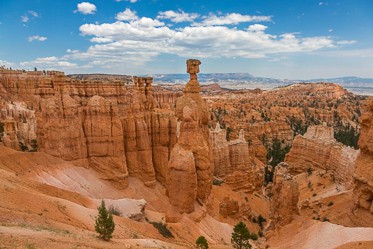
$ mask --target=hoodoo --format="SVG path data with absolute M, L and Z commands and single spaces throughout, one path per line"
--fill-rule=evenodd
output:
M 213 166 L 212 146 L 210 141 L 208 124 L 209 118 L 209 112 L 207 104 L 202 98 L 200 94 L 201 88 L 197 79 L 197 73 L 199 73 L 199 65 L 202 63 L 198 60 L 190 59 L 187 62 L 187 71 L 190 75 L 190 79 L 183 91 L 184 95 L 177 99 L 176 106 L 176 114 L 180 127 L 180 131 L 177 143 L 172 150 L 168 167 L 167 184 L 167 191 L 171 204 L 181 213 L 186 212 L 188 213 L 194 211 L 194 204 L 197 198 L 201 204 L 206 200 L 210 193 L 212 188 Z

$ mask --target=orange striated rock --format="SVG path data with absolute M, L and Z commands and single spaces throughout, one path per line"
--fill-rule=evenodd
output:
M 354 180 L 355 186 L 353 191 L 354 195 L 355 212 L 358 211 L 365 212 L 369 214 L 368 216 L 370 221 L 373 213 L 373 124 L 373 99 L 370 99 L 367 110 L 362 116 L 360 120 L 362 129 L 359 141 L 359 146 L 361 150 L 356 162 L 356 167 L 354 173 Z
M 332 127 L 329 127 L 320 125 L 318 126 L 312 126 L 308 128 L 307 132 L 304 136 L 299 135 L 295 137 L 292 147 L 289 153 L 286 155 L 285 162 L 289 164 L 289 167 L 292 173 L 305 173 L 308 169 L 317 168 L 327 170 L 331 170 L 337 183 L 342 184 L 347 188 L 352 188 L 352 174 L 354 170 L 356 158 L 358 154 L 358 150 L 345 146 L 334 139 L 334 132 Z
M 220 129 L 219 122 L 215 129 L 210 131 L 211 132 L 214 160 L 214 164 L 215 170 L 214 175 L 223 178 L 226 183 L 231 186 L 234 191 L 252 192 L 261 188 L 263 180 L 263 173 L 262 171 L 264 164 L 254 157 L 250 155 L 249 147 L 244 137 L 244 130 L 240 131 L 238 139 L 229 141 L 226 140 L 226 129 Z
M 290 127 L 286 122 L 281 120 L 282 121 L 272 121 L 263 123 L 257 122 L 259 123 L 254 123 L 247 127 L 245 131 L 245 137 L 247 141 L 249 141 L 250 146 L 249 149 L 251 155 L 256 157 L 264 163 L 266 162 L 266 149 L 261 140 L 265 139 L 271 141 L 276 138 L 280 140 L 283 140 L 290 143 L 293 139 L 293 132 Z
M 168 167 L 168 162 L 170 157 L 171 151 L 175 145 L 177 140 L 176 133 L 177 126 L 177 122 L 176 118 L 174 114 L 169 112 L 160 111 L 152 114 L 152 124 L 151 122 L 152 138 L 153 164 L 157 179 L 162 185 L 166 186 L 166 182 Z
M 215 129 L 211 131 L 210 130 L 211 135 L 213 152 L 214 164 L 214 175 L 217 176 L 223 176 L 231 172 L 231 163 L 229 145 L 228 141 L 226 139 L 226 131 L 225 129 L 221 129 L 219 123 L 217 123 Z
M 84 133 L 86 140 L 89 165 L 97 170 L 107 176 L 107 180 L 113 181 L 123 187 L 126 187 L 128 183 L 127 180 L 128 175 L 126 162 L 126 158 L 124 153 L 123 130 L 120 119 L 118 115 L 118 106 L 99 96 L 94 96 L 88 101 L 84 116 L 83 125 Z
M 277 165 L 275 169 L 272 188 L 271 190 L 270 213 L 270 218 L 273 222 L 275 226 L 283 226 L 290 223 L 293 219 L 295 215 L 300 214 L 297 206 L 298 202 L 299 194 L 299 190 L 297 181 L 288 172 L 288 168 Z
M 239 214 L 239 205 L 237 200 L 233 200 L 228 197 L 225 197 L 219 206 L 219 214 L 226 218 L 228 216 L 234 216 Z
M 66 77 L 63 73 L 54 71 L 42 72 L 26 72 L 1 69 L 0 76 L 1 93 L 0 104 L 0 123 L 4 123 L 3 144 L 18 149 L 21 142 L 25 149 L 32 150 L 35 140 L 39 150 L 72 162 L 77 165 L 87 167 L 92 167 L 106 175 L 106 179 L 118 183 L 123 187 L 127 186 L 127 180 L 128 174 L 140 178 L 147 186 L 153 186 L 157 177 L 164 184 L 170 152 L 176 142 L 176 120 L 174 114 L 165 112 L 160 109 L 155 113 L 154 109 L 157 105 L 153 95 L 152 78 L 146 77 L 130 77 L 108 77 L 103 80 L 102 75 L 84 77 L 80 80 L 75 77 Z M 10 104 L 14 100 L 18 101 Z
M 253 160 L 250 156 L 248 148 L 248 145 L 244 137 L 244 132 L 242 129 L 239 133 L 239 138 L 235 140 L 229 141 L 229 152 L 231 168 L 227 173 L 231 173 L 236 170 L 246 170 L 250 164 L 251 166 Z
M 70 161 L 80 161 L 79 164 L 88 168 L 87 156 L 88 158 L 87 145 L 82 122 L 83 118 L 83 110 L 78 106 L 80 106 L 79 102 L 73 99 L 67 94 L 60 95 L 58 94 L 53 97 L 41 100 L 40 104 L 41 110 L 36 114 L 37 118 L 37 138 L 40 150 L 57 157 Z
M 197 198 L 200 202 L 204 202 L 210 194 L 212 186 L 212 179 L 214 170 L 212 148 L 209 135 L 208 123 L 209 121 L 209 111 L 206 103 L 202 98 L 200 94 L 200 88 L 196 75 L 199 71 L 200 60 L 188 60 L 187 65 L 187 70 L 191 78 L 184 90 L 184 95 L 177 100 L 175 113 L 180 123 L 180 130 L 177 142 L 171 153 L 171 157 L 169 163 L 166 187 L 171 204 L 180 212 L 192 212 L 194 209 L 194 203 Z

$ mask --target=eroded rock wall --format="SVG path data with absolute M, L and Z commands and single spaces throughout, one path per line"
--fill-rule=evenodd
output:
M 368 213 L 373 214 L 373 100 L 370 99 L 367 110 L 362 116 L 360 120 L 361 124 L 361 133 L 359 141 L 359 146 L 361 150 L 360 154 L 358 156 L 354 173 L 354 180 L 355 186 L 353 191 L 354 195 L 354 203 L 356 208 L 360 210 Z
M 289 164 L 289 167 L 292 174 L 296 174 L 303 173 L 316 168 L 332 171 L 336 182 L 343 185 L 347 188 L 352 188 L 352 173 L 354 170 L 356 159 L 359 151 L 345 146 L 334 139 L 334 133 L 333 128 L 321 125 L 309 127 L 307 131 L 303 136 L 299 135 L 295 137 L 292 147 L 289 153 L 286 155 L 285 162 Z
M 214 130 L 211 130 L 211 134 L 214 159 L 214 165 L 215 169 L 214 174 L 215 176 L 223 178 L 226 183 L 231 186 L 234 191 L 252 192 L 255 190 L 259 190 L 263 182 L 263 170 L 264 164 L 258 159 L 251 155 L 248 144 L 244 137 L 244 130 L 239 131 L 239 138 L 228 142 L 226 139 L 226 129 L 220 129 L 219 123 Z
M 176 120 L 174 114 L 160 109 L 154 110 L 157 104 L 152 92 L 152 78 L 146 77 L 134 77 L 132 82 L 121 80 L 79 80 L 67 77 L 62 72 L 26 72 L 1 69 L 0 80 L 1 142 L 7 146 L 17 149 L 32 150 L 36 149 L 86 167 L 92 167 L 101 172 L 106 179 L 126 187 L 128 175 L 136 176 L 149 186 L 153 186 L 157 177 L 161 183 L 165 184 L 166 165 L 170 157 L 170 152 L 176 142 Z
M 295 215 L 300 214 L 297 206 L 299 197 L 299 189 L 297 181 L 293 177 L 288 171 L 288 168 L 277 165 L 275 169 L 271 192 L 270 209 L 270 219 L 273 221 L 275 226 L 283 226 L 290 223 L 294 218 Z

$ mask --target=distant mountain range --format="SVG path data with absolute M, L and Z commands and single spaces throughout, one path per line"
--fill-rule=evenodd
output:
M 217 83 L 224 88 L 239 89 L 245 88 L 250 89 L 260 88 L 266 90 L 286 85 L 303 82 L 327 82 L 339 84 L 348 90 L 356 94 L 365 95 L 373 95 L 373 78 L 346 77 L 334 78 L 325 78 L 306 80 L 298 80 L 278 79 L 272 78 L 256 77 L 251 74 L 247 73 L 202 73 L 198 75 L 198 79 L 201 84 L 206 84 Z M 172 83 L 177 84 L 185 84 L 189 78 L 189 74 L 157 74 L 151 75 L 154 79 L 154 83 L 159 83 L 168 84 Z

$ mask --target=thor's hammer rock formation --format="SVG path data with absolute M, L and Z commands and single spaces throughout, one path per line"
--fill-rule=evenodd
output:
M 210 194 L 212 186 L 213 170 L 213 163 L 212 148 L 209 136 L 209 130 L 208 126 L 209 116 L 209 112 L 207 104 L 202 98 L 200 94 L 201 88 L 197 79 L 197 73 L 199 73 L 199 65 L 202 63 L 198 60 L 190 59 L 187 62 L 187 71 L 190 75 L 190 79 L 183 91 L 184 95 L 177 99 L 175 112 L 180 126 L 180 130 L 178 140 L 171 153 L 168 167 L 167 182 L 167 190 L 170 201 L 177 211 L 181 213 L 185 212 L 189 213 L 194 210 L 194 202 L 198 199 L 199 203 L 203 203 Z

